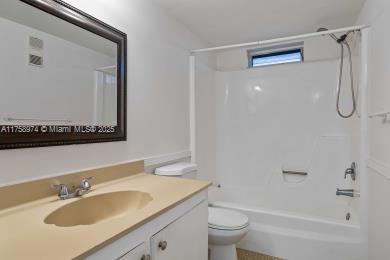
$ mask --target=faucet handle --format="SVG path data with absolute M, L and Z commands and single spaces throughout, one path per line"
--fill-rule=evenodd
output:
M 87 178 L 83 178 L 81 182 L 81 188 L 84 190 L 89 190 L 91 189 L 91 185 L 89 181 L 95 178 L 93 177 L 85 177 Z
M 344 179 L 348 178 L 347 177 L 347 175 L 349 175 L 353 173 L 353 169 L 349 168 L 348 167 L 345 171 L 344 175 Z
M 344 179 L 348 178 L 347 177 L 347 175 L 351 175 L 351 178 L 354 182 L 356 179 L 356 164 L 354 161 L 351 165 L 351 167 L 346 169 L 344 175 Z
M 58 191 L 58 196 L 61 198 L 59 199 L 63 199 L 67 198 L 70 195 L 68 187 L 64 184 L 57 184 L 50 186 Z

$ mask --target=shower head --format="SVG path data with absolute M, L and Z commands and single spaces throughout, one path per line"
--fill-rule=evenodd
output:
M 329 34 L 330 37 L 334 39 L 337 43 L 340 43 L 340 39 L 336 37 L 332 32 L 331 34 Z M 319 27 L 321 28 L 318 28 L 316 32 L 321 32 L 328 31 L 328 29 L 323 27 Z

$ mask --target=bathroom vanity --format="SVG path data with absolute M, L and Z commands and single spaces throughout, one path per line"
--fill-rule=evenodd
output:
M 204 199 L 204 194 L 199 194 L 181 204 L 152 221 L 133 231 L 86 258 L 87 259 L 102 259 L 106 260 L 110 259 L 131 260 L 146 260 L 150 259 L 159 260 L 188 259 L 198 260 L 202 259 L 207 260 L 207 203 Z
M 207 193 L 208 182 L 158 176 L 141 172 L 99 183 L 92 186 L 91 192 L 80 197 L 61 200 L 55 194 L 35 200 L 5 208 L 0 211 L 0 259 L 57 259 L 152 260 L 173 260 L 177 259 L 196 260 L 206 260 L 208 244 Z M 64 181 L 53 178 L 30 183 L 20 184 L 10 188 L 0 188 L 0 196 L 14 197 L 22 197 L 21 191 L 34 187 L 45 187 L 52 182 Z M 106 177 L 111 172 L 124 171 L 126 165 L 118 168 L 84 172 L 77 178 L 85 178 L 86 173 L 94 175 L 97 183 L 102 176 Z

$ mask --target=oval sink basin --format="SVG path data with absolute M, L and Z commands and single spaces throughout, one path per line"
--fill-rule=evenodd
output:
M 126 214 L 132 211 L 135 211 L 144 208 L 153 199 L 148 193 L 137 191 L 122 191 L 120 192 L 116 192 L 101 194 L 89 197 L 83 198 L 65 205 L 54 211 L 43 220 L 47 224 L 53 224 L 62 227 L 68 227 L 80 225 L 89 225 L 97 223 L 104 220 Z

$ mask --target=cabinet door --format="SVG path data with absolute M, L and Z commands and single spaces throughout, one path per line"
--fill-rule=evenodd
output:
M 208 207 L 207 202 L 202 202 L 186 214 L 169 225 L 151 238 L 151 251 L 153 260 L 207 260 L 208 256 Z
M 148 259 L 147 258 L 147 251 L 145 243 L 143 243 L 141 244 L 117 260 L 150 260 Z

